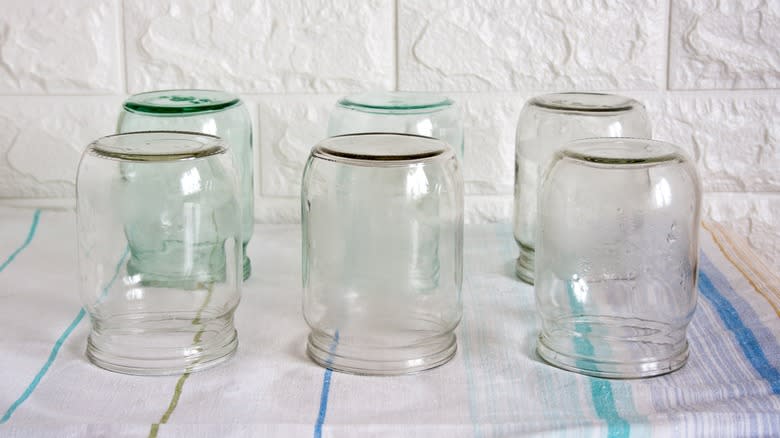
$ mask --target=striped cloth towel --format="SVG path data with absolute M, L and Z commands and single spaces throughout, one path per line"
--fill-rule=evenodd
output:
M 467 226 L 465 246 L 464 317 L 458 329 L 459 351 L 451 363 L 417 375 L 397 377 L 363 377 L 324 371 L 305 358 L 304 347 L 307 329 L 300 313 L 300 234 L 298 226 L 257 226 L 249 251 L 254 269 L 235 318 L 241 344 L 237 355 L 225 364 L 203 372 L 169 377 L 136 377 L 107 372 L 88 363 L 83 353 L 90 325 L 78 299 L 74 213 L 1 208 L 0 219 L 0 436 L 131 436 L 340 437 L 389 436 L 418 437 L 563 436 L 780 436 L 780 280 L 750 252 L 742 239 L 716 224 L 705 224 L 701 236 L 700 302 L 688 333 L 692 352 L 687 366 L 673 374 L 645 380 L 603 380 L 560 370 L 543 364 L 533 352 L 537 333 L 532 288 L 514 279 L 515 244 L 508 224 Z

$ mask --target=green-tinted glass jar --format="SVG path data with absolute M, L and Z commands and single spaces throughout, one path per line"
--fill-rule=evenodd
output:
M 254 211 L 252 129 L 250 118 L 245 106 L 238 97 L 221 91 L 209 90 L 162 90 L 135 94 L 125 101 L 118 121 L 117 132 L 121 133 L 156 130 L 197 132 L 218 136 L 228 143 L 239 175 L 242 232 L 244 253 L 243 268 L 243 278 L 247 279 L 251 273 L 251 265 L 245 251 L 253 231 L 253 215 Z
M 373 91 L 341 98 L 331 113 L 329 121 L 328 136 L 361 133 L 406 133 L 436 138 L 449 144 L 459 157 L 463 158 L 463 123 L 459 108 L 454 101 L 445 96 L 431 93 L 396 91 Z

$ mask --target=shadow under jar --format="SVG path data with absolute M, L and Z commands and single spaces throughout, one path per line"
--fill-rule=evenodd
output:
M 357 134 L 328 138 L 313 148 L 304 172 L 301 199 L 302 203 L 304 316 L 311 330 L 306 351 L 315 362 L 327 368 L 350 373 L 383 375 L 411 373 L 442 365 L 454 356 L 457 346 L 454 331 L 460 320 L 463 246 L 463 183 L 455 153 L 446 143 L 431 138 L 399 134 Z
M 252 129 L 250 117 L 243 103 L 238 97 L 222 91 L 181 89 L 154 91 L 137 94 L 130 97 L 125 101 L 118 121 L 117 132 L 122 133 L 157 130 L 176 131 L 188 131 L 218 136 L 227 143 L 239 176 L 239 182 L 243 243 L 243 279 L 246 280 L 251 274 L 251 263 L 245 251 L 253 233 L 254 219 Z
M 463 153 L 463 122 L 458 108 L 454 101 L 442 95 L 422 92 L 390 91 L 374 91 L 345 97 L 340 100 L 330 114 L 328 130 L 329 136 L 359 133 L 405 133 L 435 138 L 443 141 L 451 146 L 462 159 Z
M 518 121 L 516 137 L 514 205 L 514 235 L 519 248 L 519 256 L 516 263 L 516 274 L 523 282 L 534 284 L 534 253 L 537 222 L 537 193 L 541 176 L 556 150 L 572 140 L 594 137 L 628 137 L 651 138 L 651 127 L 643 105 L 636 100 L 617 95 L 593 93 L 555 93 L 536 97 L 527 102 L 522 111 Z
M 680 148 L 667 143 L 643 139 L 597 138 L 572 142 L 556 154 L 544 178 L 540 192 L 535 291 L 536 308 L 543 325 L 536 349 L 544 360 L 558 367 L 599 377 L 618 378 L 647 377 L 671 372 L 683 366 L 689 355 L 686 330 L 695 310 L 697 298 L 698 242 L 701 196 L 700 182 L 695 167 Z
M 162 375 L 196 371 L 221 363 L 232 355 L 238 345 L 232 317 L 240 299 L 242 247 L 237 179 L 227 147 L 219 138 L 201 134 L 153 131 L 104 137 L 90 144 L 82 156 L 77 177 L 77 225 L 81 299 L 92 323 L 87 349 L 88 360 L 105 369 L 130 374 Z

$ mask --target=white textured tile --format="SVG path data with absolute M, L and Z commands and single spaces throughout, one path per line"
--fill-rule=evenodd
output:
M 268 196 L 299 196 L 303 169 L 312 147 L 326 136 L 328 116 L 338 98 L 334 96 L 282 96 L 263 99 L 258 106 L 258 140 L 260 153 L 261 193 Z
M 699 89 L 722 88 L 730 89 L 751 88 L 780 88 L 780 8 L 780 3 L 775 0 L 721 1 L 673 0 L 670 42 L 670 88 L 675 89 Z
M 751 192 L 780 191 L 780 99 L 777 94 L 761 94 L 697 96 L 686 93 L 669 93 L 665 99 L 650 99 L 647 103 L 653 124 L 654 138 L 668 141 L 680 145 L 696 157 L 705 190 L 711 192 Z
M 15 0 L 0 0 L 0 84 L 0 93 L 25 94 L 105 94 L 109 92 L 121 92 L 123 88 L 120 82 L 120 57 L 118 53 L 117 9 L 113 0 L 69 0 L 65 2 L 54 0 L 19 1 Z
M 422 0 L 399 0 L 399 86 L 404 89 L 476 91 L 488 90 L 605 89 L 656 89 L 665 85 L 667 1 L 657 0 L 608 1 L 578 0 L 563 2 L 509 2 L 469 0 L 456 0 L 433 2 Z
M 512 194 L 514 179 L 515 130 L 516 122 L 525 99 L 515 95 L 506 96 L 473 94 L 469 95 L 452 96 L 463 109 L 464 125 L 464 152 L 463 169 L 466 194 Z
M 747 239 L 752 248 L 756 251 L 758 255 L 763 256 L 766 263 L 776 273 L 780 272 L 780 196 L 773 194 L 769 195 L 727 194 L 709 194 L 705 196 L 704 209 L 704 215 L 731 228 Z
M 389 0 L 347 0 L 336 2 L 324 0 L 301 1 L 281 0 L 257 1 L 227 0 L 138 0 L 125 3 L 125 22 L 129 88 L 134 92 L 151 89 L 192 87 L 225 89 L 237 92 L 298 92 L 354 90 L 369 87 L 392 87 L 394 83 L 393 36 L 393 3 Z
M 290 96 L 263 99 L 258 106 L 259 121 L 258 136 L 262 180 L 261 185 L 263 194 L 273 196 L 297 196 L 300 191 L 300 181 L 302 170 L 311 147 L 326 136 L 328 114 L 337 100 L 337 96 L 317 97 Z M 465 152 L 462 169 L 467 194 L 511 194 L 513 185 L 514 142 L 515 120 L 523 103 L 522 97 L 463 95 L 452 95 L 463 112 L 465 132 Z
M 0 99 L 0 198 L 73 197 L 76 172 L 81 151 L 96 138 L 114 133 L 116 118 L 121 102 L 121 98 L 52 98 L 46 97 L 28 98 L 14 97 Z

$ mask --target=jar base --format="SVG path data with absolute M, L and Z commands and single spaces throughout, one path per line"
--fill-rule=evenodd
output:
M 689 356 L 689 350 L 687 340 L 681 342 L 681 347 L 666 357 L 634 361 L 601 360 L 589 355 L 558 351 L 550 346 L 543 333 L 538 338 L 536 352 L 546 362 L 551 365 L 562 369 L 600 378 L 625 379 L 644 378 L 657 376 L 670 373 L 683 367 L 686 363 Z M 575 342 L 570 337 L 567 342 Z M 637 341 L 637 345 L 643 344 L 641 341 Z
M 516 261 L 515 270 L 517 277 L 522 281 L 530 285 L 534 285 L 535 254 L 534 249 L 519 243 L 520 254 Z
M 112 317 L 110 321 L 111 327 L 93 321 L 93 328 L 89 336 L 86 351 L 87 359 L 100 368 L 119 373 L 137 375 L 173 375 L 204 370 L 220 364 L 231 358 L 237 350 L 238 340 L 231 315 L 207 320 L 202 319 L 196 324 L 192 318 L 161 318 L 148 315 L 139 315 Z
M 374 347 L 368 348 L 350 346 L 339 341 L 338 334 L 336 337 L 323 333 L 311 332 L 308 338 L 307 347 L 307 354 L 316 363 L 322 367 L 345 373 L 363 375 L 398 375 L 411 374 L 441 366 L 453 358 L 457 350 L 457 342 L 455 334 L 451 332 L 436 336 L 423 343 L 417 345 L 398 347 Z

